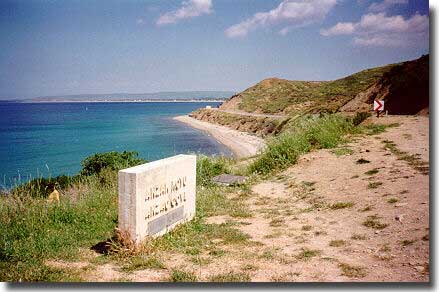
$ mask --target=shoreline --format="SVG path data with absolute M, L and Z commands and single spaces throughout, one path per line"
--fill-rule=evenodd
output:
M 90 100 L 79 101 L 75 100 L 69 100 L 41 101 L 22 101 L 19 100 L 15 101 L 9 101 L 7 102 L 24 103 L 218 103 L 226 101 L 224 100 L 112 100 L 114 101 L 106 100 L 98 100 L 94 101 Z
M 260 152 L 266 145 L 265 141 L 261 138 L 242 132 L 228 128 L 224 126 L 217 125 L 202 121 L 192 118 L 187 115 L 174 117 L 173 119 L 188 125 L 193 128 L 200 130 L 209 134 L 220 143 L 224 145 L 231 150 L 236 158 L 246 158 L 254 156 Z

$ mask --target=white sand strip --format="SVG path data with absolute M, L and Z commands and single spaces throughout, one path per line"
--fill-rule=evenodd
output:
M 228 128 L 224 126 L 217 125 L 210 123 L 198 120 L 185 115 L 186 116 L 178 116 L 173 118 L 176 120 L 184 123 L 194 128 L 204 131 L 208 133 L 214 138 L 218 141 L 223 144 L 231 150 L 237 158 L 245 158 L 250 157 L 256 155 L 259 151 L 265 147 L 265 141 L 261 138 L 242 132 Z

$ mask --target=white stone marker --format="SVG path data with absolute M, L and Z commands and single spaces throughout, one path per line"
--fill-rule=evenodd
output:
M 194 217 L 195 213 L 196 179 L 196 155 L 177 155 L 168 158 L 144 164 L 119 171 L 118 176 L 119 186 L 119 229 L 128 233 L 132 239 L 139 243 L 147 236 L 158 236 L 166 233 L 180 223 L 188 221 Z

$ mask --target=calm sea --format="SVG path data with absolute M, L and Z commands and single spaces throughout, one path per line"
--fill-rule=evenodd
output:
M 0 102 L 0 172 L 1 178 L 0 187 L 9 187 L 15 184 L 20 180 L 24 181 L 31 177 L 42 176 L 46 177 L 64 174 L 75 174 L 81 169 L 80 162 L 86 157 L 97 152 L 116 151 L 138 151 L 140 156 L 149 160 L 154 160 L 182 153 L 201 153 L 209 155 L 221 154 L 230 155 L 230 151 L 210 137 L 177 121 L 171 120 L 174 116 L 186 114 L 198 108 L 208 105 L 217 107 L 218 103 L 97 103 L 10 103 Z

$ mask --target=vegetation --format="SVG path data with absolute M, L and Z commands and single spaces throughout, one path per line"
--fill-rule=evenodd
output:
M 323 115 L 318 117 L 308 116 L 302 118 L 292 127 L 275 138 L 269 141 L 266 149 L 261 154 L 249 167 L 249 172 L 254 173 L 267 174 L 273 171 L 282 170 L 297 162 L 300 155 L 313 149 L 326 148 L 333 148 L 344 141 L 344 135 L 358 131 L 353 125 L 350 120 L 338 115 Z
M 374 229 L 378 229 L 378 230 L 386 228 L 389 225 L 384 223 L 383 223 L 379 221 L 380 218 L 375 215 L 371 215 L 373 216 L 368 216 L 366 220 L 363 223 L 364 226 L 369 227 Z
M 282 112 L 292 113 L 301 112 L 334 112 L 347 102 L 353 98 L 360 92 L 365 90 L 391 69 L 393 65 L 386 66 L 365 70 L 338 80 L 325 82 L 293 81 L 275 78 L 268 79 L 264 80 L 240 93 L 235 98 L 240 98 L 239 109 L 251 112 L 277 113 Z
M 82 167 L 80 174 L 88 176 L 90 175 L 99 174 L 102 170 L 106 169 L 113 170 L 118 170 L 134 166 L 145 163 L 148 161 L 138 157 L 138 153 L 133 151 L 126 151 L 122 152 L 110 151 L 112 152 L 101 153 L 97 153 L 84 159 L 81 163 Z

